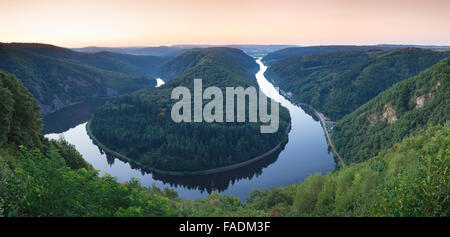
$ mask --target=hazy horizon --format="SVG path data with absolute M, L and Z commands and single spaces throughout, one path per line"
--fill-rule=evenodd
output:
M 288 44 L 250 44 L 252 43 L 246 44 L 200 44 L 202 43 L 196 44 L 176 44 L 168 45 L 170 44 L 146 45 L 129 45 L 119 46 L 97 45 L 77 46 L 71 47 L 73 46 L 64 46 L 60 45 L 50 42 L 23 42 L 14 41 L 10 42 L 0 42 L 1 43 L 8 43 L 31 44 L 42 44 L 53 45 L 59 47 L 67 48 L 71 49 L 95 47 L 100 48 L 134 48 L 157 47 L 187 47 L 194 46 L 213 47 L 232 46 L 236 45 L 243 46 L 285 46 L 302 47 L 325 46 L 369 46 L 386 45 L 409 46 L 409 45 L 414 46 L 427 46 L 434 47 L 432 46 L 441 47 L 450 47 L 450 44 L 413 44 L 391 43 L 364 44 L 322 44 L 310 45 Z
M 400 0 L 396 1 L 382 0 L 377 1 L 361 0 L 319 0 L 315 1 L 289 0 L 274 1 L 260 0 L 232 0 L 224 1 L 188 0 L 172 1 L 115 0 L 69 1 L 43 0 L 38 3 L 28 0 L 20 0 L 14 1 L 0 0 L 1 13 L 0 20 L 5 23 L 1 29 L 1 42 L 31 42 L 52 44 L 64 47 L 75 48 L 92 46 L 103 47 L 137 47 L 169 45 L 228 45 L 232 44 L 247 45 L 298 45 L 302 46 L 325 45 L 365 45 L 388 44 L 450 46 L 450 31 L 445 30 L 450 24 L 450 0 Z

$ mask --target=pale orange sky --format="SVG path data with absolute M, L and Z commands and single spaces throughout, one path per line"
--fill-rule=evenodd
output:
M 140 46 L 186 44 L 287 44 L 310 45 L 345 44 L 376 44 L 383 43 L 406 44 L 450 45 L 450 0 L 300 0 L 257 0 L 230 0 L 224 1 L 188 0 L 149 0 L 145 1 L 125 0 L 93 0 L 87 1 L 41 0 L 0 0 L 0 42 L 33 42 L 48 43 L 67 47 L 98 46 Z

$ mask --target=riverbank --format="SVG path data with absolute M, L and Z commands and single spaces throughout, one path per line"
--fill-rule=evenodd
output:
M 325 121 L 321 113 L 318 112 L 318 111 L 311 107 L 319 118 L 321 122 L 322 126 L 328 140 L 329 144 L 331 147 L 334 153 L 338 158 L 339 159 L 342 166 L 343 168 L 345 165 L 345 164 L 342 158 L 337 152 L 332 141 L 330 136 L 326 127 Z
M 313 112 L 312 116 L 316 116 L 319 120 L 325 134 L 327 138 L 327 142 L 331 148 L 335 158 L 336 157 L 337 157 L 342 167 L 346 166 L 345 165 L 344 161 L 337 151 L 336 150 L 328 131 L 327 128 L 325 121 L 325 120 L 320 112 L 318 111 L 310 105 L 302 103 L 296 103 L 300 106 L 303 106 L 308 108 L 309 110 L 310 108 L 310 112 Z
M 280 94 L 288 98 L 291 103 L 301 107 L 305 112 L 309 114 L 313 117 L 317 117 L 317 118 L 320 122 L 322 128 L 327 138 L 327 141 L 332 150 L 334 157 L 337 157 L 342 167 L 346 166 L 345 165 L 344 161 L 335 148 L 326 126 L 325 117 L 324 119 L 323 114 L 318 111 L 313 107 L 311 105 L 299 102 L 292 99 L 292 96 L 285 92 L 281 90 L 280 89 Z
M 269 156 L 278 151 L 281 147 L 287 143 L 288 139 L 288 134 L 291 128 L 291 124 L 288 125 L 285 132 L 286 134 L 286 138 L 274 147 L 268 151 L 260 155 L 243 162 L 221 167 L 204 170 L 194 171 L 171 171 L 163 170 L 148 166 L 140 163 L 109 148 L 105 145 L 100 142 L 93 134 L 90 128 L 90 121 L 86 125 L 86 130 L 88 135 L 95 143 L 98 146 L 107 153 L 117 158 L 135 165 L 139 166 L 144 169 L 157 173 L 165 175 L 180 176 L 206 175 L 224 172 L 232 170 L 246 166 L 256 162 Z

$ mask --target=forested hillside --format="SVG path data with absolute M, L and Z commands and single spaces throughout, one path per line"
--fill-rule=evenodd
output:
M 352 164 L 341 169 L 324 175 L 318 174 L 310 176 L 298 184 L 285 187 L 253 192 L 247 197 L 248 208 L 263 211 L 273 216 L 401 216 L 405 217 L 438 216 L 448 217 L 450 209 L 450 202 L 448 195 L 450 188 L 449 168 L 450 164 L 450 122 L 443 125 L 421 128 L 417 135 L 406 138 L 400 143 L 396 144 L 386 152 L 364 162 Z
M 194 47 L 172 46 L 167 46 L 145 47 L 122 47 L 124 48 L 118 47 L 99 47 L 91 46 L 93 47 L 76 48 L 72 48 L 72 50 L 79 52 L 89 53 L 93 53 L 104 52 L 104 51 L 124 54 L 139 55 L 149 55 L 154 56 L 171 57 L 175 57 Z
M 246 55 L 244 56 L 242 51 L 235 49 L 223 47 L 217 47 L 213 48 L 192 49 L 173 59 L 169 61 L 160 67 L 158 74 L 159 75 L 166 80 L 170 80 L 179 75 L 201 64 L 210 63 L 206 60 L 211 60 L 212 55 L 216 61 L 220 59 L 224 66 L 228 66 L 232 62 L 234 69 L 238 68 L 236 65 L 239 65 L 239 69 L 242 73 L 246 73 L 248 77 L 254 78 L 254 76 L 249 74 L 257 72 L 258 68 L 257 64 L 253 61 L 248 60 L 250 57 Z M 217 53 L 220 52 L 220 55 Z
M 195 50 L 188 51 L 177 57 L 169 61 L 160 67 L 158 74 L 167 81 L 172 79 L 176 76 L 196 66 L 199 62 L 205 55 L 208 52 L 197 49 Z
M 296 47 L 292 47 L 286 48 L 271 52 L 264 56 L 262 60 L 266 65 L 270 66 L 283 59 L 296 56 L 306 56 L 310 55 L 328 53 L 332 52 L 353 51 L 379 51 L 384 49 L 378 46 L 367 46 L 345 45 L 340 46 L 338 45 L 331 45 L 329 46 L 314 46 Z
M 127 184 L 119 184 L 110 176 L 99 178 L 97 173 L 83 158 L 74 147 L 63 140 L 57 141 L 50 141 L 40 135 L 41 123 L 37 102 L 19 80 L 13 75 L 0 71 L 0 116 L 1 122 L 0 129 L 0 217 L 9 216 L 121 216 L 139 215 L 158 216 L 175 215 L 173 205 L 169 206 L 169 197 L 176 198 L 176 193 L 154 189 L 145 189 L 140 187 L 138 181 L 132 180 Z
M 232 44 L 230 45 L 180 45 L 166 46 L 144 47 L 95 47 L 95 46 L 80 48 L 72 48 L 72 50 L 79 52 L 92 53 L 96 53 L 105 51 L 119 53 L 123 54 L 140 55 L 150 55 L 157 56 L 174 57 L 178 56 L 187 51 L 196 48 L 223 47 L 236 48 L 242 50 L 250 55 L 261 54 L 265 54 L 282 49 L 290 47 L 294 47 L 294 45 L 264 45 L 242 44 Z
M 283 59 L 296 56 L 305 56 L 317 54 L 329 53 L 333 52 L 352 51 L 387 51 L 396 49 L 411 48 L 416 48 L 434 50 L 448 50 L 450 47 L 448 46 L 419 45 L 412 45 L 390 44 L 380 44 L 376 45 L 368 45 L 364 46 L 350 45 L 334 45 L 314 46 L 292 47 L 288 47 L 284 48 L 271 52 L 264 56 L 262 60 L 265 64 L 270 66 Z
M 39 135 L 42 124 L 39 112 L 39 108 L 37 103 L 30 93 L 14 75 L 1 71 L 0 72 L 0 147 L 10 144 L 33 146 L 39 146 L 40 142 Z
M 33 44 L 0 44 L 0 69 L 14 74 L 22 80 L 24 84 L 38 101 L 43 114 L 69 104 L 81 101 L 89 97 L 109 97 L 132 92 L 145 87 L 153 87 L 156 83 L 154 78 L 150 76 L 158 67 L 168 59 L 148 56 L 134 56 L 109 53 L 87 54 L 74 52 L 70 50 L 49 45 Z
M 339 121 L 338 122 L 332 133 L 332 138 L 339 154 L 348 162 L 358 162 L 366 160 L 392 147 L 395 143 L 400 142 L 403 138 L 415 133 L 422 128 L 430 124 L 445 124 L 450 118 L 450 57 L 447 57 L 435 65 L 415 76 L 396 84 Z
M 143 167 L 153 168 L 172 171 L 194 171 L 220 167 L 241 162 L 262 154 L 270 150 L 287 139 L 286 129 L 290 119 L 287 109 L 280 107 L 280 125 L 278 131 L 272 134 L 260 134 L 260 127 L 263 123 L 249 122 L 219 123 L 210 123 L 204 122 L 198 123 L 174 123 L 171 118 L 171 109 L 173 104 L 178 101 L 170 99 L 172 89 L 178 86 L 186 86 L 193 94 L 193 81 L 196 77 L 202 79 L 203 88 L 211 86 L 219 87 L 225 94 L 225 87 L 235 87 L 240 86 L 244 88 L 251 86 L 258 88 L 254 74 L 257 70 L 258 66 L 253 59 L 240 50 L 228 48 L 208 48 L 189 51 L 179 56 L 169 63 L 173 65 L 179 65 L 180 74 L 160 88 L 140 91 L 130 95 L 120 97 L 105 105 L 97 110 L 90 124 L 93 134 L 105 145 L 115 151 L 128 157 L 131 161 Z M 190 65 L 186 62 L 195 62 Z
M 85 64 L 100 69 L 134 75 L 147 75 L 157 77 L 156 72 L 160 69 L 158 68 L 173 57 L 166 56 L 162 57 L 147 55 L 135 55 L 116 53 L 107 51 L 103 51 L 94 53 L 84 53 L 73 51 L 69 49 L 47 44 L 23 43 L 11 43 L 9 44 L 0 44 L 7 49 L 37 54 L 53 58 L 69 60 L 79 63 Z
M 284 91 L 293 93 L 292 99 L 299 102 L 309 104 L 333 120 L 337 120 L 348 114 L 397 82 L 418 74 L 423 70 L 431 66 L 450 54 L 450 51 L 435 51 L 410 48 L 387 51 L 347 51 L 292 57 L 279 61 L 268 69 L 265 75 Z

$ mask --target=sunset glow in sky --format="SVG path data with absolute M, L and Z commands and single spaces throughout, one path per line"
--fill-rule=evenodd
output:
M 450 45 L 450 0 L 315 0 L 311 1 L 293 0 L 248 0 L 228 0 L 224 1 L 212 0 L 149 0 L 145 1 L 125 0 L 92 0 L 88 1 L 42 0 L 0 0 L 0 42 L 36 42 L 53 44 L 66 47 L 99 46 L 140 46 L 186 44 L 287 44 L 310 45 L 345 44 L 378 44 L 382 43 L 436 45 Z

